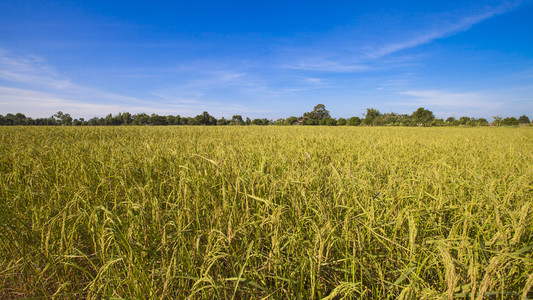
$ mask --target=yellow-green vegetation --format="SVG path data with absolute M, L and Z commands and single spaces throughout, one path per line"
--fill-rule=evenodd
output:
M 524 299 L 533 297 L 533 129 L 529 128 L 399 128 L 339 127 L 182 127 L 0 127 L 0 298 L 48 297 L 68 298 L 189 299 L 387 299 L 485 299 Z

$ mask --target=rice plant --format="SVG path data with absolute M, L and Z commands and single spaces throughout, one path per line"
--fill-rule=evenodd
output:
M 0 298 L 185 299 L 523 299 L 533 298 L 533 132 L 532 128 L 404 128 L 334 127 L 180 127 L 0 127 Z

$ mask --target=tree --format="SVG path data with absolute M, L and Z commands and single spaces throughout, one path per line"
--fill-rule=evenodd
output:
M 150 116 L 145 113 L 138 113 L 140 114 L 135 114 L 133 117 L 133 124 L 138 125 L 144 125 L 148 124 L 150 120 Z
M 431 123 L 432 126 L 444 126 L 444 120 L 442 119 L 434 119 Z
M 451 123 L 455 121 L 456 120 L 453 116 L 446 119 L 447 124 L 448 123 Z
M 337 125 L 342 126 L 348 125 L 347 124 L 347 120 L 344 118 L 339 118 L 337 122 Z
M 226 120 L 223 116 L 222 118 L 218 119 L 216 124 L 219 125 L 223 126 L 225 125 L 229 125 L 231 121 L 230 120 Z
M 242 125 L 244 123 L 243 119 L 241 115 L 233 115 L 231 120 L 231 124 L 234 125 Z
M 323 120 L 331 118 L 331 117 L 328 110 L 327 111 L 324 104 L 319 104 L 314 107 L 313 111 L 305 113 L 304 116 L 305 119 L 319 120 Z
M 472 118 L 464 116 L 459 119 L 459 124 L 461 125 L 465 125 L 472 120 L 470 119 Z
M 168 126 L 169 125 L 180 125 L 181 117 L 179 115 L 175 116 L 171 115 L 167 115 L 166 118 Z
M 487 120 L 484 118 L 479 118 L 481 119 L 477 119 L 477 122 L 479 126 L 487 126 L 489 124 Z
M 365 125 L 377 125 L 376 122 L 377 124 L 376 120 L 381 114 L 377 109 L 371 108 L 367 108 L 367 112 L 365 115 L 365 117 L 362 122 Z
M 295 124 L 298 120 L 298 118 L 294 116 L 291 116 L 284 120 L 285 124 L 287 125 L 291 125 Z
M 530 123 L 530 119 L 525 115 L 523 115 L 519 117 L 518 120 L 519 124 L 526 124 Z
M 319 125 L 319 120 L 315 119 L 304 119 L 303 125 Z
M 435 118 L 434 114 L 430 111 L 421 107 L 417 109 L 417 110 L 413 112 L 411 116 L 415 124 L 420 125 L 429 126 L 431 123 Z
M 122 124 L 125 125 L 129 125 L 133 122 L 133 118 L 131 114 L 129 112 L 125 112 L 123 113 L 118 115 L 122 117 Z
M 492 123 L 493 125 L 500 126 L 502 121 L 502 117 L 500 116 L 493 116 L 493 120 L 494 119 Z
M 4 118 L 5 125 L 17 125 L 16 123 L 16 119 L 15 115 L 11 113 L 7 113 Z
M 212 116 L 206 111 L 204 111 L 201 115 L 197 115 L 195 118 L 195 122 L 193 122 L 197 125 L 216 125 L 216 119 Z
M 56 117 L 61 125 L 71 125 L 73 120 L 73 119 L 69 114 L 65 114 L 61 111 L 59 111 L 53 116 Z
M 325 120 L 325 125 L 330 126 L 336 126 L 337 124 L 337 120 L 333 118 L 329 118 Z
M 361 123 L 361 119 L 358 117 L 352 117 L 348 119 L 347 124 L 350 126 L 359 126 Z
M 284 125 L 285 123 L 285 119 L 281 118 L 276 119 L 278 120 L 272 122 L 273 125 Z
M 508 126 L 514 126 L 519 125 L 519 124 L 518 120 L 514 117 L 507 117 L 502 120 L 501 125 Z

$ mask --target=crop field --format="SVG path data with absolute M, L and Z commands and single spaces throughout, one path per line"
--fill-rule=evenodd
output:
M 144 127 L 0 127 L 0 298 L 185 299 L 533 299 L 533 128 L 436 128 L 253 126 L 199 127 Z

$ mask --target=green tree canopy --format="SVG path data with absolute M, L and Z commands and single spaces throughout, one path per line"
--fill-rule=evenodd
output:
M 421 107 L 417 109 L 417 110 L 413 112 L 411 116 L 415 124 L 424 125 L 426 126 L 431 124 L 431 123 L 435 118 L 433 112 L 426 109 L 422 107 Z
M 327 111 L 324 104 L 319 104 L 314 107 L 313 111 L 305 113 L 304 116 L 305 119 L 322 120 L 328 119 L 331 118 L 331 117 L 328 110 Z
M 530 119 L 525 115 L 523 115 L 518 118 L 518 123 L 523 124 L 525 124 L 530 123 Z
M 375 125 L 374 122 L 381 114 L 379 111 L 379 110 L 372 108 L 367 108 L 367 113 L 366 113 L 362 123 L 365 125 Z

